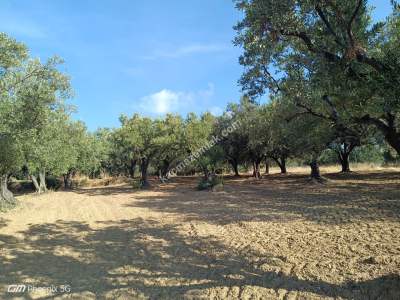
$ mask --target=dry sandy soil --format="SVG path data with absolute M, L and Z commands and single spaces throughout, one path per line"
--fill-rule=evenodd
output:
M 192 178 L 176 179 L 170 184 L 156 185 L 148 191 L 134 191 L 128 186 L 97 187 L 65 192 L 55 192 L 40 196 L 28 195 L 19 197 L 21 204 L 17 209 L 0 215 L 0 300 L 18 296 L 22 299 L 244 299 L 400 299 L 400 172 L 381 172 L 355 173 L 348 175 L 327 175 L 330 180 L 326 185 L 310 184 L 304 175 L 271 175 L 258 181 L 249 178 L 227 179 L 224 192 L 201 192 L 194 189 L 197 179 Z M 7 294 L 7 285 L 21 283 L 38 287 L 70 285 L 72 293 L 37 291 L 20 294 Z

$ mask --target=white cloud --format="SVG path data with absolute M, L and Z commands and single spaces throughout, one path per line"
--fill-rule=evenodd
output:
M 200 54 L 211 53 L 222 52 L 230 49 L 231 47 L 230 45 L 222 44 L 191 44 L 176 48 L 159 50 L 155 51 L 151 54 L 142 58 L 149 60 L 155 60 L 161 58 L 178 58 L 194 54 Z
M 206 104 L 209 99 L 214 95 L 214 86 L 210 83 L 207 89 L 194 92 L 178 91 L 174 91 L 167 89 L 163 89 L 159 91 L 143 97 L 140 99 L 139 106 L 141 111 L 149 114 L 156 115 L 163 115 L 167 113 L 186 113 L 190 111 L 196 110 L 196 108 L 200 108 L 201 104 Z
M 186 101 L 190 100 L 190 96 L 185 93 L 181 92 L 176 92 L 166 89 L 160 91 L 147 96 L 143 97 L 140 102 L 140 107 L 145 111 L 150 113 L 159 114 L 165 114 L 165 113 L 177 111 Z

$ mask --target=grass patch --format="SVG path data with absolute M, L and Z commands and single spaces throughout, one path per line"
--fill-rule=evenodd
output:
M 18 200 L 16 200 L 15 197 L 13 201 L 8 201 L 0 200 L 0 212 L 6 212 L 14 208 L 18 205 Z

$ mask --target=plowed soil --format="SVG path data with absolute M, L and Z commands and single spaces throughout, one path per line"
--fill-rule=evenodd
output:
M 18 197 L 21 203 L 18 208 L 0 215 L 0 299 L 19 297 L 23 299 L 291 299 L 400 299 L 400 172 L 364 172 L 347 175 L 326 175 L 330 180 L 324 185 L 312 183 L 303 175 L 270 175 L 261 180 L 246 177 L 225 179 L 224 192 L 195 191 L 198 178 L 177 178 L 166 184 L 153 183 L 151 190 L 136 191 L 127 185 L 100 187 L 54 192 L 43 195 L 27 195 Z M 38 289 L 15 294 L 6 292 L 10 284 L 22 284 L 38 287 L 57 287 L 53 291 Z M 70 293 L 61 290 L 60 286 L 71 287 Z

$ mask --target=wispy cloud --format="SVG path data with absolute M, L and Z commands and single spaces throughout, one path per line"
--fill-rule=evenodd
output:
M 14 36 L 20 36 L 35 39 L 41 39 L 46 37 L 47 35 L 44 29 L 37 24 L 21 17 L 17 18 L 11 18 L 2 14 L 0 17 L 0 27 L 2 31 Z
M 229 50 L 232 46 L 225 44 L 191 44 L 175 48 L 158 50 L 157 50 L 149 55 L 142 57 L 147 60 L 154 60 L 162 58 L 178 58 L 191 55 L 198 54 L 205 54 L 210 53 L 223 52 Z
M 168 89 L 163 89 L 159 91 L 146 96 L 142 97 L 139 102 L 139 107 L 142 112 L 147 113 L 153 115 L 163 115 L 167 113 L 186 113 L 194 109 L 200 103 L 206 103 L 210 97 L 214 96 L 214 88 L 213 84 L 209 84 L 208 89 L 193 92 L 181 91 L 175 91 Z

